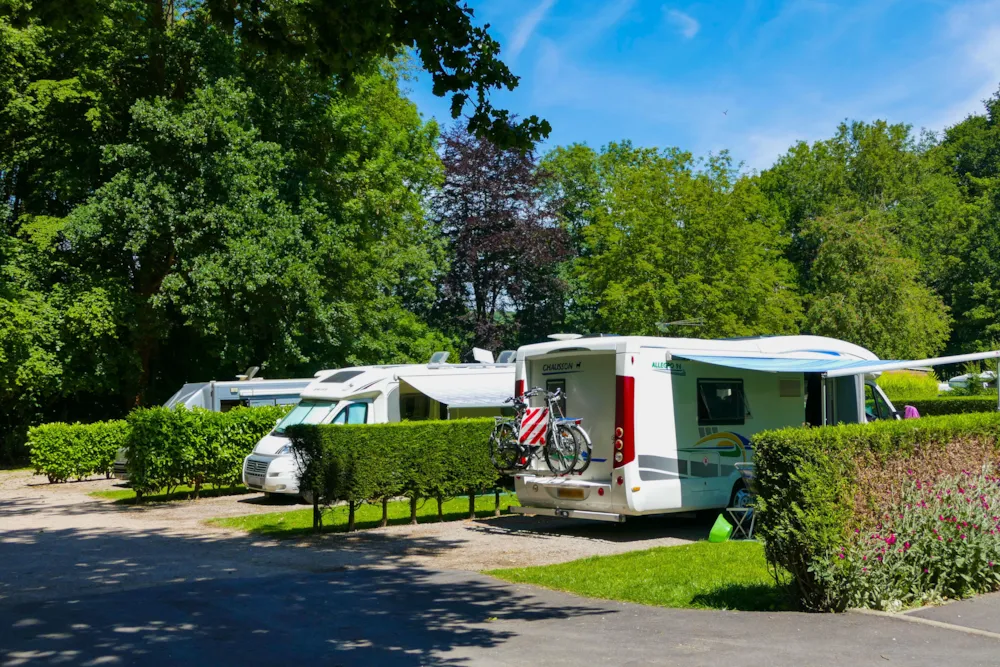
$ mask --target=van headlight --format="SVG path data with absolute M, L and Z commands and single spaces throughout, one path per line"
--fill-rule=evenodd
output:
M 293 450 L 291 444 L 287 444 L 282 447 L 275 453 L 278 455 L 283 455 L 292 454 Z

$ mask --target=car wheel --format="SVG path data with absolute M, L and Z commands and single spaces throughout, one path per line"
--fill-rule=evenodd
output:
M 736 507 L 741 508 L 748 507 L 751 503 L 753 495 L 749 490 L 744 482 L 741 480 L 734 485 L 731 495 L 728 507 Z
M 301 491 L 300 496 L 305 504 L 313 505 L 315 500 L 314 495 L 311 491 Z

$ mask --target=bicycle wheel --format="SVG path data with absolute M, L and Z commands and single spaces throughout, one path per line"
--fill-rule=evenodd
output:
M 580 444 L 575 433 L 568 424 L 554 423 L 550 429 L 544 449 L 544 456 L 546 463 L 551 471 L 561 476 L 572 472 L 577 462 L 580 451 Z
M 512 422 L 501 422 L 496 425 L 489 439 L 489 452 L 492 463 L 498 470 L 512 470 L 517 469 L 522 457 L 521 448 L 517 441 L 517 436 Z
M 592 448 L 592 444 L 589 436 L 583 428 L 577 424 L 569 424 L 568 428 L 573 431 L 578 442 L 580 451 L 577 463 L 572 472 L 582 474 L 589 466 L 591 462 Z

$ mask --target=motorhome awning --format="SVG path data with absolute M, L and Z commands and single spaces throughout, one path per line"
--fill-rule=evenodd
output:
M 727 367 L 776 373 L 819 373 L 829 378 L 833 378 L 861 374 L 934 366 L 1000 357 L 1000 350 L 971 354 L 915 360 L 858 360 L 832 356 L 828 358 L 812 359 L 804 359 L 773 357 L 741 357 L 676 354 L 674 358 L 683 359 Z
M 415 389 L 450 408 L 489 408 L 504 407 L 505 401 L 513 395 L 513 373 L 478 373 L 467 375 L 435 375 L 400 376 L 400 380 L 404 381 Z

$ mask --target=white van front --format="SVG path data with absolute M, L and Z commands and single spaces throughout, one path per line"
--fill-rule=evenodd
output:
M 272 432 L 260 440 L 251 454 L 245 458 L 243 468 L 243 482 L 248 488 L 267 493 L 274 493 L 299 495 L 299 476 L 300 472 L 298 462 L 291 449 L 291 443 L 285 432 L 287 427 L 298 424 L 313 424 L 326 423 L 328 419 L 336 410 L 341 401 L 302 400 L 291 412 L 278 422 Z

